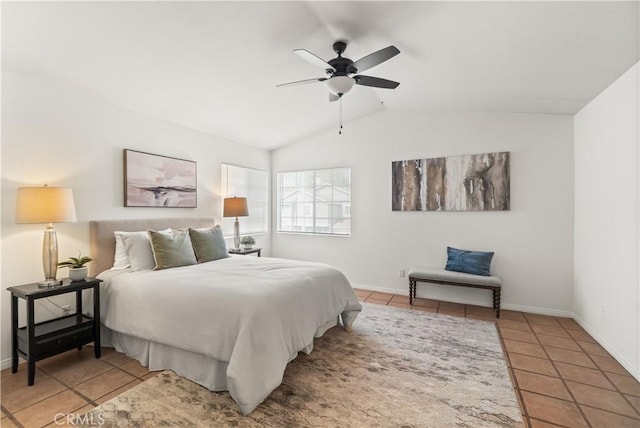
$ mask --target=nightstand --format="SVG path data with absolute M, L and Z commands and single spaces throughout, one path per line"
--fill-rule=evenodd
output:
M 33 385 L 35 376 L 35 362 L 74 348 L 81 349 L 83 345 L 94 342 L 94 351 L 96 359 L 101 357 L 100 336 L 100 310 L 99 285 L 102 280 L 90 278 L 80 281 L 72 281 L 68 278 L 63 280 L 62 285 L 43 288 L 37 283 L 26 284 L 7 288 L 11 293 L 12 345 L 12 373 L 16 373 L 18 368 L 18 355 L 27 360 L 28 386 Z M 72 292 L 76 292 L 76 313 L 35 324 L 34 313 L 34 300 Z M 88 289 L 93 290 L 93 318 L 82 314 L 82 291 Z M 18 298 L 25 299 L 27 310 L 27 326 L 18 328 Z
M 227 251 L 231 254 L 233 254 L 244 255 L 257 253 L 257 257 L 261 257 L 261 248 L 252 248 L 250 249 L 230 249 Z

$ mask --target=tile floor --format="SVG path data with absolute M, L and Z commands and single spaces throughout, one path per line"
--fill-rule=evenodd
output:
M 497 324 L 510 372 L 526 425 L 533 428 L 544 427 L 640 427 L 640 384 L 575 322 L 570 319 L 553 317 L 503 310 Z M 108 400 L 154 375 L 135 361 L 109 348 L 104 348 L 102 359 L 94 359 L 91 347 L 85 347 L 81 352 L 75 350 L 37 362 L 36 383 L 31 387 L 26 387 L 26 368 L 21 364 L 18 374 L 12 375 L 9 369 L 2 371 L 0 383 L 1 399 L 0 427 L 49 427 L 64 426 L 64 418 L 54 421 L 55 414 L 81 414 L 91 408 Z M 496 322 L 494 311 L 489 308 L 418 298 L 411 307 L 406 296 L 360 290 L 355 290 L 360 299 L 367 302 Z

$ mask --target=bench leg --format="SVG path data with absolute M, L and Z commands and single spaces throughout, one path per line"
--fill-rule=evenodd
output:
M 415 296 L 416 281 L 410 280 L 409 283 L 409 293 L 410 305 L 413 305 L 414 296 Z
M 501 290 L 499 289 L 493 289 L 493 306 L 496 311 L 496 317 L 499 318 L 500 314 L 500 306 Z

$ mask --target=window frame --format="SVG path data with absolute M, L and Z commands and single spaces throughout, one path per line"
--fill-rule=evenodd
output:
M 250 184 L 244 184 L 247 189 L 243 192 L 229 193 L 229 187 L 228 168 L 234 168 L 262 174 L 264 179 L 264 206 L 261 208 L 264 213 L 264 217 L 261 223 L 261 230 L 251 229 L 247 230 L 247 225 L 243 223 L 242 218 L 240 218 L 240 236 L 255 235 L 264 235 L 269 233 L 270 194 L 269 181 L 269 172 L 265 170 L 235 164 L 220 162 L 220 169 L 221 178 L 220 187 L 221 202 L 220 207 L 220 223 L 225 238 L 233 238 L 233 224 L 236 218 L 228 217 L 223 217 L 224 203 L 224 198 L 236 196 L 241 197 L 247 197 L 247 201 L 249 208 L 249 217 L 251 217 L 251 213 L 256 211 L 256 201 L 247 195 Z M 225 167 L 227 169 L 225 175 Z M 252 211 L 252 204 L 254 207 Z
M 276 179 L 275 181 L 276 193 L 275 201 L 276 205 L 276 233 L 281 234 L 289 234 L 323 236 L 351 237 L 351 207 L 352 203 L 351 192 L 351 187 L 352 183 L 350 166 L 339 166 L 341 167 L 317 168 L 313 169 L 282 171 L 276 172 Z M 311 190 L 311 198 L 307 201 L 306 199 L 288 204 L 294 207 L 304 204 L 304 208 L 306 213 L 307 203 L 311 205 L 312 216 L 303 215 L 302 219 L 311 218 L 311 230 L 289 230 L 293 228 L 283 230 L 282 226 L 283 196 L 283 188 L 296 189 L 297 192 Z M 317 192 L 318 186 L 317 177 L 318 173 L 326 172 L 331 170 L 331 180 L 330 187 L 331 199 L 327 201 L 317 199 Z M 348 174 L 348 196 L 347 200 L 333 200 L 336 187 L 343 187 L 345 185 L 335 184 L 334 179 L 336 170 L 346 170 Z M 297 181 L 295 186 L 284 186 L 283 180 L 285 175 L 290 174 L 299 174 L 302 173 L 313 173 L 312 185 L 298 184 Z M 348 228 L 346 233 L 336 233 L 334 230 L 335 223 L 331 223 L 331 232 L 318 231 L 322 226 L 318 226 L 318 220 L 330 222 L 337 219 L 348 219 Z M 341 216 L 337 217 L 332 214 L 330 209 L 326 216 L 318 217 L 318 204 L 326 204 L 329 208 L 336 205 L 336 202 L 342 206 L 340 210 Z M 292 215 L 289 217 L 292 223 L 298 220 L 298 216 Z

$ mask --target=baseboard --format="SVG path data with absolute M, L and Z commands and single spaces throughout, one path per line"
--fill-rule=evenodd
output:
M 0 361 L 0 370 L 3 370 L 11 367 L 11 358 L 7 358 L 7 359 Z
M 590 326 L 583 320 L 576 315 L 574 315 L 574 320 L 610 354 L 617 361 L 637 380 L 640 381 L 640 368 L 636 367 L 617 351 L 616 348 L 609 343 Z
M 525 312 L 529 313 L 552 316 L 572 318 L 574 317 L 574 313 L 570 311 L 559 310 L 555 309 L 534 307 L 504 303 L 501 304 L 501 309 Z M 354 283 L 351 285 L 355 288 L 387 293 L 408 296 L 408 289 L 402 289 L 382 287 L 371 285 L 358 283 Z M 480 306 L 491 307 L 490 305 L 481 303 L 469 299 L 461 298 L 452 303 L 466 304 Z M 420 290 L 418 290 L 417 296 L 420 297 Z

